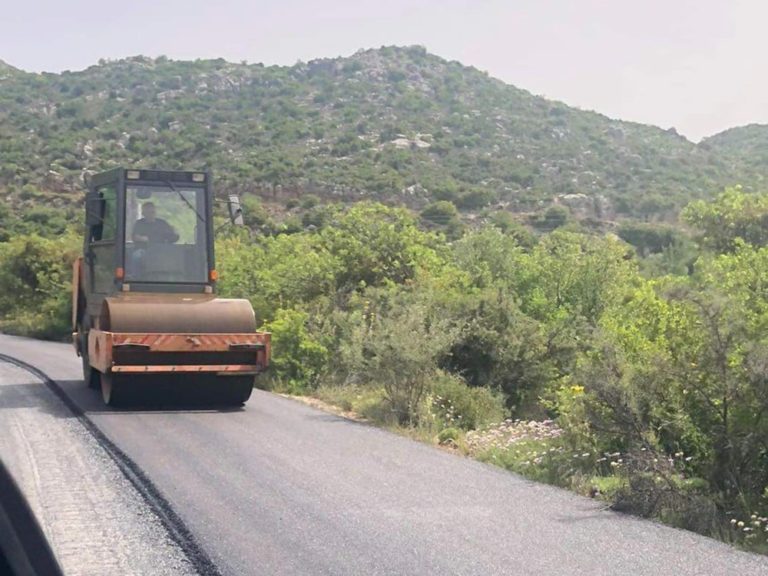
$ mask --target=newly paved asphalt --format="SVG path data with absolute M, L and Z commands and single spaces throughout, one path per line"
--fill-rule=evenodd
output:
M 768 558 L 747 554 L 709 539 L 605 510 L 599 502 L 524 480 L 512 474 L 364 425 L 323 413 L 291 400 L 256 391 L 244 409 L 231 411 L 179 410 L 114 410 L 103 408 L 99 395 L 82 384 L 79 363 L 71 346 L 0 336 L 0 353 L 33 365 L 55 381 L 95 427 L 141 470 L 220 573 L 230 575 L 270 574 L 581 575 L 638 575 L 659 576 L 768 574 Z M 43 386 L 38 379 L 30 376 L 28 386 Z M 6 397 L 0 386 L 0 409 Z M 0 374 L 10 367 L 0 362 Z

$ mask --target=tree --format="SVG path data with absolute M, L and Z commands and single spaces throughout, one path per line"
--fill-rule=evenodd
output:
M 337 276 L 337 286 L 342 289 L 381 285 L 387 282 L 401 283 L 413 278 L 419 267 L 439 266 L 441 260 L 432 246 L 437 243 L 435 237 L 419 230 L 413 217 L 403 208 L 389 208 L 377 203 L 362 202 L 355 205 L 339 218 L 335 225 L 321 230 L 320 239 L 323 246 L 340 264 Z
M 725 189 L 713 202 L 699 201 L 689 204 L 682 212 L 683 220 L 700 232 L 699 240 L 706 247 L 720 253 L 733 252 L 740 241 L 757 246 L 765 246 L 768 242 L 768 194 L 746 194 L 738 187 Z

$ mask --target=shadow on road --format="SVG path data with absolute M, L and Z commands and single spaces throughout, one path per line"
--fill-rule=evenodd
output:
M 218 405 L 203 398 L 188 399 L 180 396 L 174 388 L 160 386 L 150 390 L 137 388 L 126 401 L 125 405 L 118 408 L 107 406 L 103 402 L 100 390 L 89 389 L 82 380 L 59 380 L 52 386 L 30 379 L 30 381 L 10 384 L 0 384 L 0 411 L 30 408 L 37 408 L 58 418 L 73 418 L 78 416 L 77 410 L 85 414 L 98 413 L 106 413 L 116 415 L 124 415 L 142 413 L 191 413 L 202 414 L 235 413 L 243 411 L 244 406 Z M 61 405 L 62 395 L 65 404 L 70 405 L 65 408 Z M 51 393 L 58 398 L 52 402 Z

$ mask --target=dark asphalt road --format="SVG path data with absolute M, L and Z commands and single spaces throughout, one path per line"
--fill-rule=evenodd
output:
M 531 483 L 509 473 L 370 427 L 332 416 L 284 398 L 257 391 L 243 410 L 228 412 L 206 411 L 116 411 L 104 408 L 97 393 L 86 388 L 80 379 L 79 362 L 69 345 L 46 343 L 0 335 L 0 352 L 34 365 L 57 382 L 98 428 L 144 470 L 224 574 L 373 574 L 582 575 L 638 575 L 659 576 L 768 574 L 768 558 L 747 554 L 706 538 L 604 510 L 599 503 L 550 487 Z

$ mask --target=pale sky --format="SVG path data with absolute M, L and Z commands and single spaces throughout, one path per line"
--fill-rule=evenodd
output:
M 288 65 L 317 58 L 349 55 L 361 48 L 418 44 L 440 56 L 474 66 L 506 82 L 547 97 L 613 117 L 673 128 L 694 141 L 738 124 L 768 123 L 768 73 L 765 62 L 768 55 L 768 2 L 759 0 L 334 0 L 319 2 L 304 0 L 265 1 L 261 0 L 2 0 L 0 15 L 0 59 L 28 71 L 81 70 L 103 58 L 112 59 L 141 54 L 179 59 L 211 58 Z

